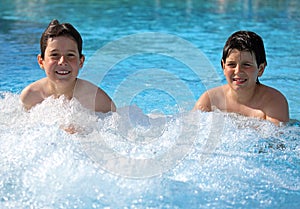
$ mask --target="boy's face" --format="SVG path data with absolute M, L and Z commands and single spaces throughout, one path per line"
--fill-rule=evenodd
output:
M 80 58 L 76 42 L 72 38 L 65 36 L 61 36 L 48 39 L 47 45 L 44 58 L 43 60 L 39 54 L 38 58 L 38 62 L 41 68 L 45 70 L 47 76 L 51 81 L 58 82 L 65 82 L 72 81 L 76 80 L 79 70 L 83 65 L 84 59 L 84 55 Z
M 254 54 L 249 52 L 250 51 L 240 51 L 236 49 L 233 49 L 230 53 L 225 62 L 222 59 L 222 63 L 224 74 L 228 83 L 233 89 L 237 90 L 241 88 L 254 87 L 256 84 L 257 77 L 261 76 L 264 70 L 264 63 L 257 67 L 256 59 Z

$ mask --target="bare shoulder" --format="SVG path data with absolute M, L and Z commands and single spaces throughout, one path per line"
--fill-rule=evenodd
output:
M 75 90 L 75 95 L 83 96 L 85 94 L 91 95 L 95 95 L 95 96 L 100 94 L 106 95 L 106 93 L 100 88 L 94 84 L 86 80 L 80 79 L 78 78 L 76 83 Z
M 96 88 L 97 86 L 90 82 L 89 81 L 78 78 L 77 77 L 76 85 L 81 88 Z
M 274 88 L 268 86 L 262 85 L 261 88 L 261 97 L 263 104 L 263 108 L 267 118 L 275 123 L 282 122 L 288 122 L 289 120 L 289 110 L 288 103 L 286 98 L 281 92 Z
M 40 80 L 34 82 L 29 85 L 23 89 L 20 95 L 20 99 L 26 109 L 30 109 L 33 106 L 43 101 L 44 100 L 43 95 L 43 87 L 42 87 L 45 81 L 44 79 L 40 79 Z
M 209 111 L 213 110 L 212 109 L 212 106 L 218 106 L 217 104 L 220 102 L 217 102 L 223 98 L 224 98 L 224 90 L 225 86 L 220 86 L 213 88 L 206 91 L 200 96 L 194 107 L 194 110 Z
M 92 109 L 98 112 L 104 112 L 115 111 L 116 109 L 114 102 L 112 100 L 106 92 L 99 87 L 92 83 L 86 80 L 81 79 L 77 79 L 76 87 L 74 93 L 75 97 L 79 100 L 82 105 L 90 109 Z
M 279 105 L 287 103 L 286 97 L 278 90 L 269 86 L 263 85 L 261 85 L 261 93 L 263 100 L 266 104 L 271 103 L 273 103 L 274 106 L 275 101 Z

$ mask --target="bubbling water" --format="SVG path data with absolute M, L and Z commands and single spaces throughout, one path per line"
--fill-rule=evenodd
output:
M 19 95 L 6 93 L 0 97 L 0 148 L 0 208 L 7 208 L 184 208 L 237 207 L 249 208 L 258 207 L 271 207 L 278 208 L 282 206 L 293 208 L 299 205 L 300 189 L 300 142 L 300 130 L 297 122 L 286 126 L 278 127 L 268 122 L 220 112 L 203 113 L 199 112 L 184 112 L 174 115 L 145 115 L 137 106 L 121 107 L 116 113 L 101 114 L 92 112 L 84 108 L 75 100 L 68 101 L 62 97 L 58 99 L 49 98 L 29 111 L 24 111 L 19 101 Z M 64 130 L 71 126 L 76 132 L 71 134 Z

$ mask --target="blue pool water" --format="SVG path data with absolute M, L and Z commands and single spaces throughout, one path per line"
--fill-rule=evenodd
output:
M 197 1 L 193 0 L 181 1 L 92 1 L 34 1 L 2 0 L 0 4 L 0 150 L 0 208 L 300 208 L 300 110 L 299 105 L 300 53 L 300 17 L 299 12 L 300 4 L 297 0 L 283 1 L 260 0 L 234 1 Z M 220 112 L 204 113 L 189 111 L 198 97 L 208 88 L 225 83 L 220 66 L 221 51 L 226 38 L 233 32 L 242 29 L 253 30 L 262 36 L 265 42 L 268 65 L 260 82 L 279 89 L 289 101 L 291 122 L 285 126 L 278 127 L 268 122 Z M 26 85 L 45 76 L 35 60 L 39 50 L 39 37 L 49 21 L 54 18 L 74 24 L 84 38 L 84 53 L 87 59 L 79 77 L 89 80 L 102 87 L 114 100 L 119 108 L 117 113 L 103 115 L 84 110 L 76 100 L 48 99 L 28 112 L 23 111 L 18 98 L 20 92 Z M 71 124 L 80 131 L 72 135 L 62 130 Z

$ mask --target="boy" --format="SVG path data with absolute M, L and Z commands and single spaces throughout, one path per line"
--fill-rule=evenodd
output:
M 102 89 L 87 81 L 77 78 L 79 70 L 83 65 L 85 58 L 82 52 L 82 38 L 78 31 L 69 23 L 64 23 L 60 24 L 57 20 L 52 20 L 42 35 L 40 41 L 41 54 L 37 56 L 39 66 L 45 71 L 46 77 L 34 82 L 25 88 L 21 93 L 20 98 L 25 108 L 29 109 L 37 104 L 42 102 L 45 98 L 52 96 L 57 98 L 63 95 L 68 99 L 75 97 L 83 106 L 94 111 L 106 113 L 107 112 L 116 110 L 115 104 L 107 94 Z
M 262 75 L 267 64 L 264 46 L 262 39 L 256 33 L 249 31 L 237 31 L 229 37 L 223 49 L 223 54 L 221 64 L 225 76 L 227 81 L 227 84 L 209 90 L 200 96 L 194 107 L 194 110 L 211 111 L 215 108 L 225 111 L 238 113 L 246 116 L 253 117 L 270 121 L 278 125 L 282 122 L 289 122 L 289 110 L 286 98 L 278 91 L 273 88 L 267 86 L 260 83 L 258 79 Z

